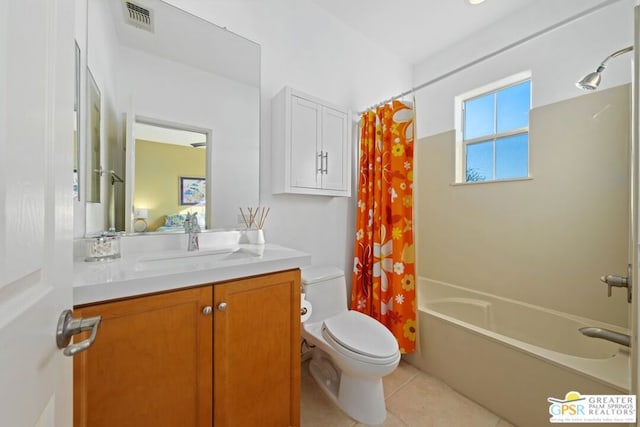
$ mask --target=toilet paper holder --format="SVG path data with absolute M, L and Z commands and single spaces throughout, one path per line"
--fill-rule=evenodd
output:
M 311 314 L 313 310 L 311 305 L 309 301 L 305 300 L 305 294 L 301 292 L 301 303 L 300 310 L 301 322 L 304 322 L 308 320 L 311 316 Z

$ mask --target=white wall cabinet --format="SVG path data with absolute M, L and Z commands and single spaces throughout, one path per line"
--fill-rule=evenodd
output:
M 290 193 L 349 197 L 351 193 L 351 151 L 349 113 L 347 109 L 336 106 L 288 87 L 284 87 L 272 100 L 272 190 L 274 194 Z

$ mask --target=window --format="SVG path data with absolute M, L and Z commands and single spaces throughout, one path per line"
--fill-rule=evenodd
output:
M 456 153 L 456 183 L 487 181 L 493 181 L 525 178 L 529 177 L 529 113 L 531 102 L 531 84 L 530 73 L 522 73 L 456 97 L 457 122 Z

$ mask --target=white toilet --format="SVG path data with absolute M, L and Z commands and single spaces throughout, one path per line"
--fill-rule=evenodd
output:
M 345 279 L 343 271 L 333 267 L 310 266 L 302 269 L 302 282 L 306 300 L 310 302 L 312 307 L 310 318 L 302 324 L 302 336 L 310 346 L 315 346 L 309 368 L 314 379 L 330 398 L 346 413 L 360 423 L 372 425 L 382 424 L 386 417 L 386 411 L 383 390 L 382 377 L 390 373 L 397 367 L 400 360 L 400 354 L 397 341 L 388 329 L 376 320 L 359 312 L 348 310 Z

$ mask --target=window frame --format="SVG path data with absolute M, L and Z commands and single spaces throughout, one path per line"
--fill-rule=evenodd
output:
M 532 102 L 533 82 L 531 76 L 531 71 L 524 71 L 471 90 L 454 97 L 455 111 L 455 184 L 466 184 L 489 183 L 531 179 L 531 149 L 530 138 L 528 138 L 527 151 L 527 176 L 520 177 L 495 179 L 496 163 L 496 141 L 501 138 L 524 134 L 529 135 L 530 122 L 528 126 L 510 130 L 505 132 L 498 132 L 466 140 L 464 138 L 464 120 L 465 114 L 464 107 L 465 103 L 474 99 L 504 90 L 522 83 L 526 81 L 530 81 L 529 112 L 531 111 Z M 467 146 L 483 142 L 493 142 L 493 178 L 480 181 L 467 181 L 466 166 Z M 497 104 L 494 99 L 494 131 L 498 131 L 495 126 L 497 118 Z

